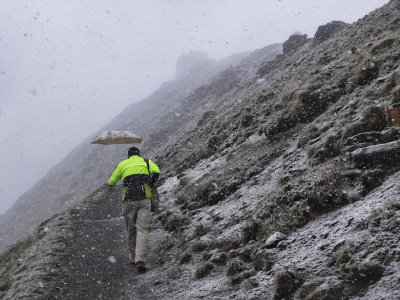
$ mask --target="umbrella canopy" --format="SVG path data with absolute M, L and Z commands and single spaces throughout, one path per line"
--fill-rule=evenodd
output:
M 101 144 L 105 145 L 116 144 L 126 144 L 141 143 L 142 139 L 136 135 L 129 131 L 105 131 L 95 138 L 91 143 L 92 144 Z

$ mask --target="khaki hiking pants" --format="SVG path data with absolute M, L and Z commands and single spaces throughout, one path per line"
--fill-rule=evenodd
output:
M 150 220 L 151 199 L 143 199 L 145 200 L 133 201 L 123 201 L 123 215 L 125 219 L 127 232 L 127 238 L 130 258 L 135 259 L 135 262 L 141 261 L 145 262 L 146 255 L 148 242 L 148 232 Z

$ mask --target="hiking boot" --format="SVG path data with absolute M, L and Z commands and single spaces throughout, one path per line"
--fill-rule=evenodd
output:
M 136 266 L 139 272 L 142 273 L 146 271 L 147 269 L 144 262 L 142 261 L 138 261 L 137 263 L 136 261 Z

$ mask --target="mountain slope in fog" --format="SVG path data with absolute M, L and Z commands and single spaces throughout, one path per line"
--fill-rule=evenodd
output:
M 283 47 L 283 53 L 270 62 L 255 57 L 256 65 L 249 63 L 226 69 L 210 80 L 186 94 L 164 95 L 166 99 L 179 98 L 177 102 L 171 101 L 148 123 L 131 119 L 121 128 L 142 130 L 148 124 L 154 124 L 154 131 L 146 136 L 147 141 L 143 146 L 164 172 L 159 189 L 163 201 L 160 212 L 154 215 L 150 241 L 150 270 L 144 275 L 127 272 L 123 248 L 124 231 L 118 211 L 118 188 L 109 193 L 94 179 L 87 177 L 87 183 L 97 188 L 91 195 L 76 202 L 74 206 L 40 225 L 36 236 L 3 255 L 0 259 L 12 258 L 0 271 L 7 276 L 3 294 L 10 299 L 25 293 L 31 296 L 56 298 L 85 297 L 124 299 L 135 297 L 146 299 L 205 299 L 398 299 L 400 288 L 399 234 L 400 222 L 400 127 L 388 127 L 387 107 L 400 101 L 400 0 L 393 1 L 351 25 L 335 22 L 320 27 L 314 39 L 299 35 L 291 36 Z M 107 155 L 104 148 L 96 148 L 90 157 L 82 158 L 84 165 L 91 166 Z M 46 253 L 41 261 L 33 253 Z
M 152 156 L 162 151 L 174 137 L 183 133 L 191 123 L 183 120 L 181 112 L 185 114 L 188 119 L 198 119 L 197 113 L 201 114 L 204 107 L 187 114 L 187 103 L 200 88 L 217 78 L 219 87 L 229 90 L 233 84 L 245 84 L 256 76 L 256 63 L 272 60 L 277 54 L 281 53 L 282 45 L 274 44 L 250 53 L 241 53 L 217 62 L 211 60 L 201 53 L 192 53 L 190 58 L 197 66 L 195 72 L 189 63 L 179 65 L 176 72 L 184 72 L 186 76 L 163 84 L 160 88 L 147 98 L 140 102 L 132 104 L 122 111 L 115 119 L 85 141 L 64 158 L 61 162 L 51 169 L 45 177 L 39 180 L 35 186 L 18 199 L 12 208 L 5 213 L 0 220 L 0 250 L 26 236 L 42 221 L 63 210 L 72 204 L 88 195 L 101 184 L 107 181 L 118 161 L 126 158 L 127 146 L 96 146 L 89 143 L 94 136 L 104 130 L 115 130 L 124 129 L 131 130 L 146 140 L 141 147 L 145 155 Z M 242 62 L 246 58 L 252 59 Z

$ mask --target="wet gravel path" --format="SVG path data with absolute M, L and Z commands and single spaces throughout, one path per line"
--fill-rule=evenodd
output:
M 62 269 L 64 279 L 60 286 L 60 292 L 54 296 L 58 299 L 155 299 L 152 289 L 145 284 L 142 279 L 143 275 L 138 273 L 135 267 L 128 264 L 128 253 L 126 240 L 124 220 L 121 215 L 120 190 L 117 186 L 112 190 L 102 188 L 89 197 L 76 209 L 72 211 L 72 219 L 70 240 L 68 240 L 67 259 Z M 151 253 L 149 255 L 148 273 L 152 273 Z

